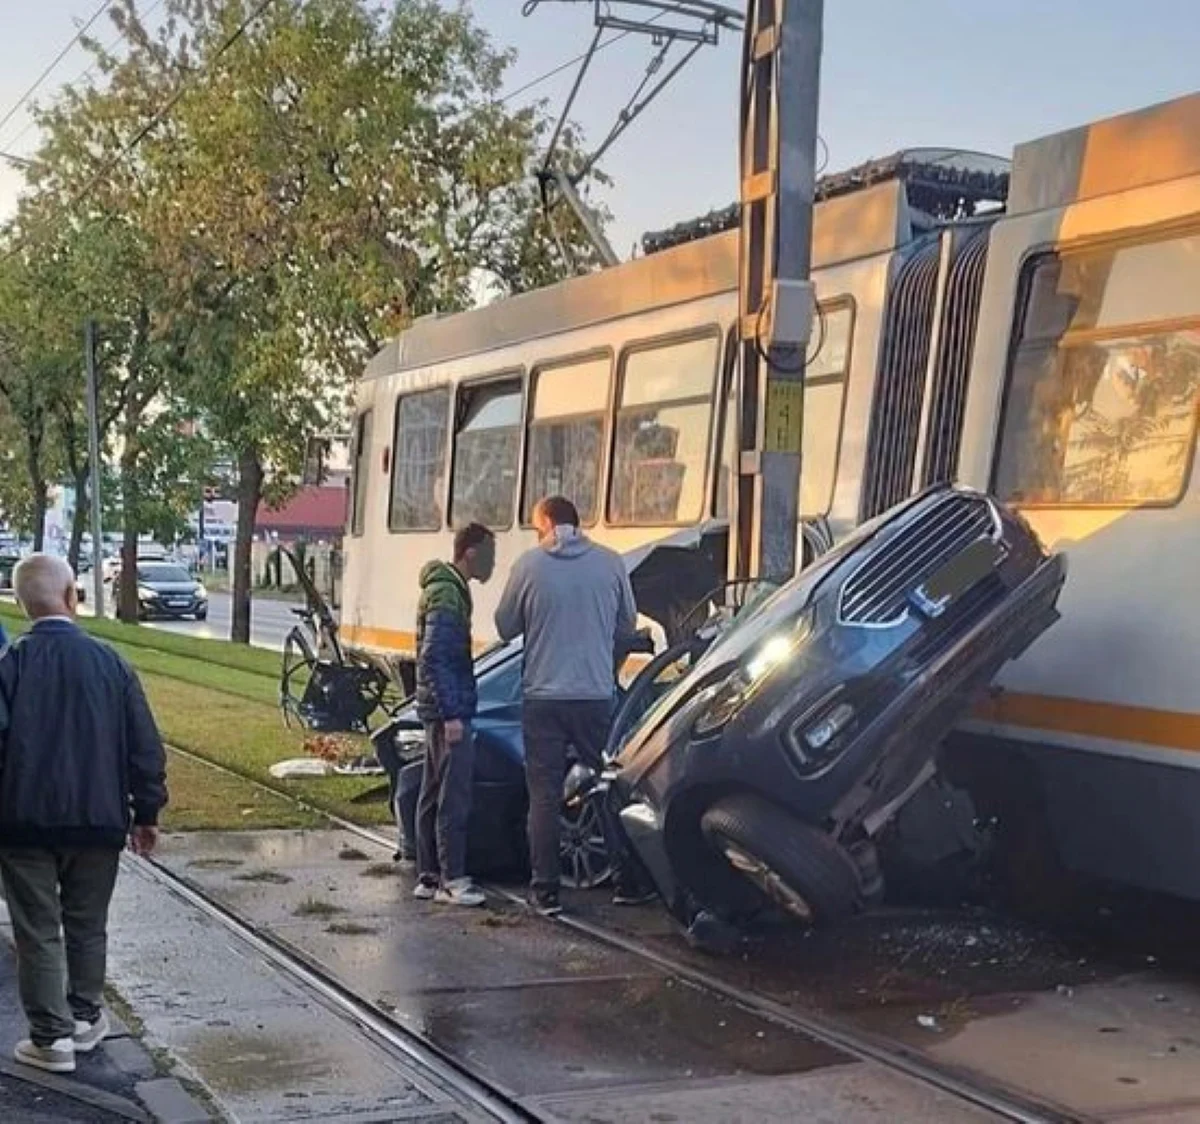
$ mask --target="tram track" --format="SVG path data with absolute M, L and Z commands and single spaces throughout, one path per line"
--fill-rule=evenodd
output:
M 1030 1096 L 973 1071 L 945 1064 L 916 1049 L 742 987 L 635 938 L 569 913 L 546 922 L 564 927 L 583 938 L 635 958 L 647 966 L 776 1025 L 798 1033 L 862 1062 L 870 1063 L 1012 1124 L 1088 1124 L 1093 1118 Z M 151 859 L 149 869 L 187 901 L 233 931 L 278 968 L 297 979 L 388 1048 L 429 1067 L 439 1078 L 496 1119 L 508 1121 L 529 1121 L 540 1119 L 511 1094 L 485 1081 L 429 1039 L 402 1025 L 377 1005 L 362 998 L 288 942 L 221 903 L 188 878 Z M 172 746 L 172 752 L 221 773 L 240 778 L 393 855 L 395 839 L 190 752 Z M 524 907 L 524 898 L 510 888 L 492 884 L 485 887 L 500 900 Z

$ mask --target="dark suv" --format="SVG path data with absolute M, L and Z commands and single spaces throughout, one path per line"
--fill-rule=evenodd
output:
M 685 921 L 701 910 L 733 916 L 765 897 L 809 923 L 836 919 L 870 897 L 878 884 L 872 839 L 931 773 L 937 745 L 1007 661 L 1016 657 L 1057 619 L 1056 603 L 1065 575 L 1064 559 L 1047 554 L 1025 521 L 984 494 L 939 487 L 869 523 L 756 606 L 749 608 L 676 679 L 659 690 L 641 690 L 641 713 L 622 716 L 608 782 L 630 842 L 672 912 Z

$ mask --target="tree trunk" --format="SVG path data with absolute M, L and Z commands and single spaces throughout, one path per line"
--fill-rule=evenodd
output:
M 90 521 L 89 469 L 85 466 L 73 474 L 73 481 L 75 496 L 75 508 L 72 521 L 68 552 L 68 561 L 74 571 L 78 572 L 83 536 Z M 93 565 L 100 565 L 102 553 L 99 544 L 93 544 Z
M 31 478 L 30 484 L 34 488 L 31 507 L 32 517 L 33 551 L 38 552 L 43 551 L 45 544 L 45 526 L 48 503 L 47 486 L 45 480 L 35 480 Z
M 127 623 L 137 623 L 139 618 L 139 607 L 137 575 L 138 527 L 128 509 L 125 516 L 125 525 L 123 533 L 119 587 L 120 598 L 117 608 L 118 618 Z
M 39 425 L 36 430 L 31 428 L 26 437 L 26 466 L 30 490 L 31 504 L 30 508 L 33 549 L 36 553 L 43 551 L 45 543 L 45 526 L 48 503 L 48 485 L 42 469 L 42 431 Z
M 238 458 L 238 514 L 232 572 L 232 610 L 231 641 L 249 645 L 251 630 L 252 544 L 257 511 L 262 498 L 264 475 L 262 464 L 256 448 L 242 450 Z

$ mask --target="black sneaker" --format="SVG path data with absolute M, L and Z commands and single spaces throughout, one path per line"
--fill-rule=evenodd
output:
M 563 912 L 558 890 L 533 889 L 529 897 L 529 904 L 540 914 L 547 917 L 558 916 Z

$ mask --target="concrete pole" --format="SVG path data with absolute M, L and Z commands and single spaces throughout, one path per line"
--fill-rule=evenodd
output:
M 804 362 L 814 311 L 810 276 L 823 11 L 823 0 L 750 0 L 743 52 L 741 194 L 742 204 L 740 306 L 741 352 L 738 466 L 730 563 L 733 576 L 785 581 L 796 572 L 803 426 Z

